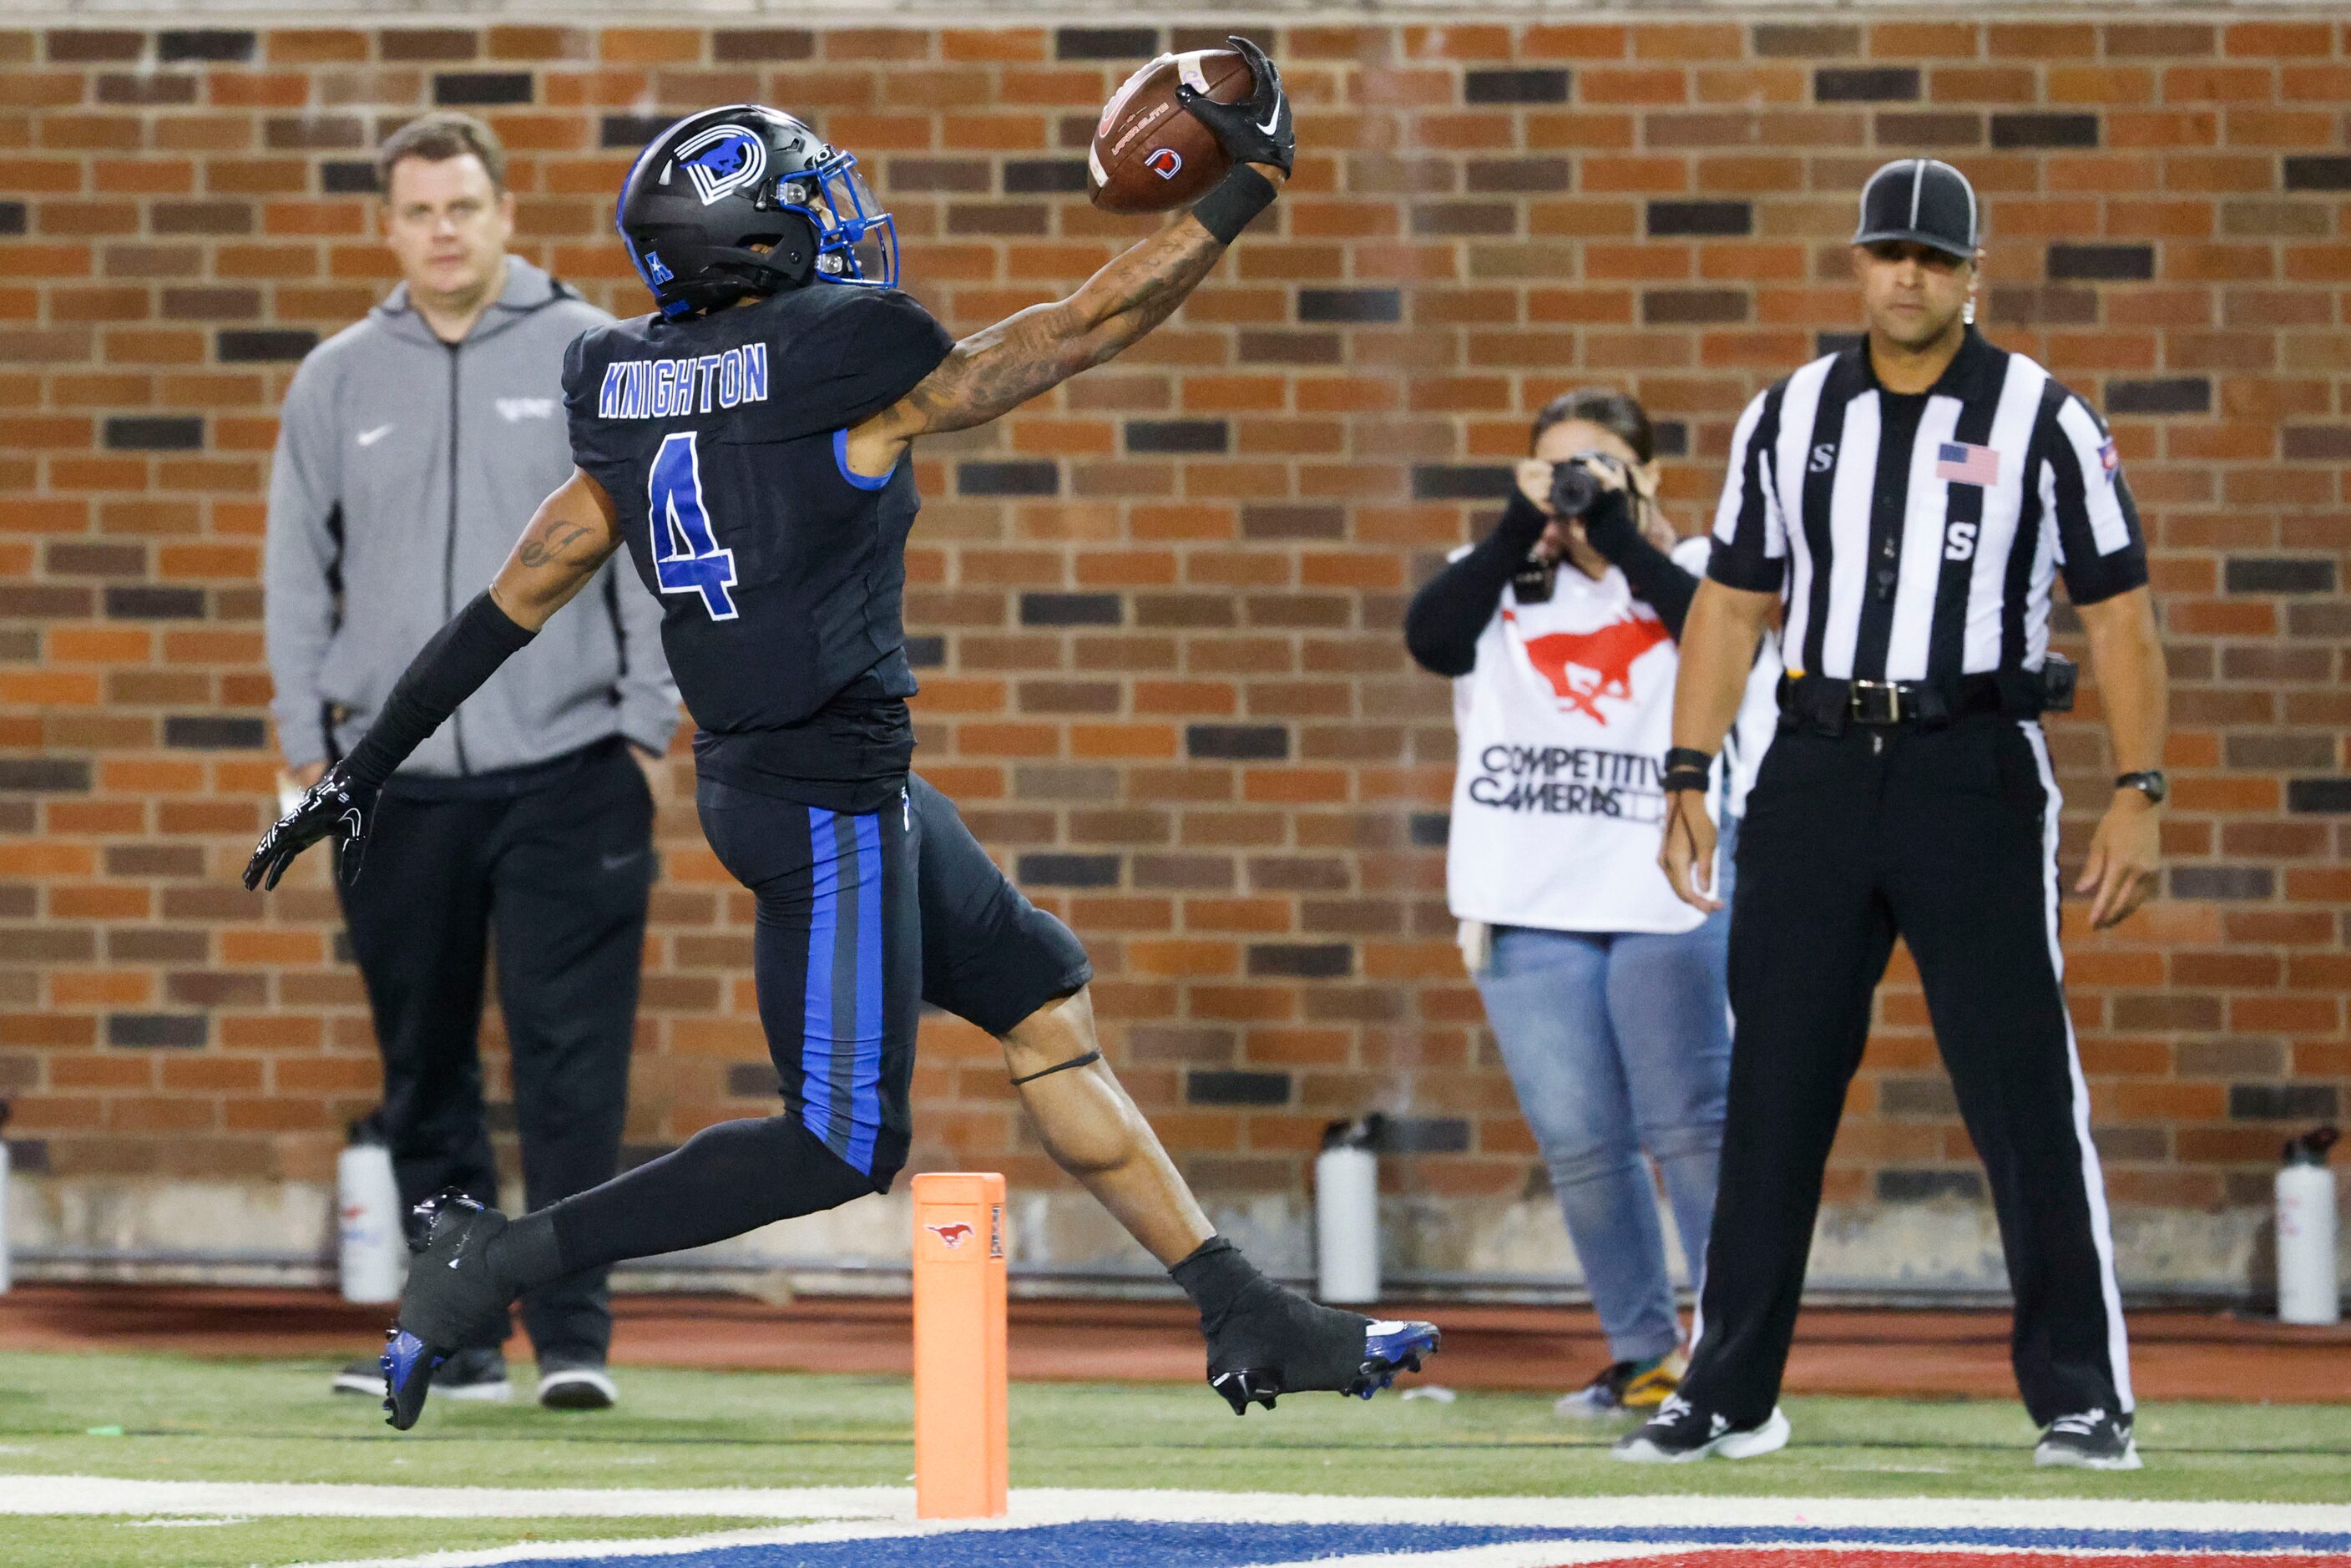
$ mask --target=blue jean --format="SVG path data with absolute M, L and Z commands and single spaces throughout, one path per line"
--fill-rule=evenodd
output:
M 1523 1113 L 1533 1132 L 1614 1361 L 1666 1355 L 1682 1341 L 1653 1185 L 1643 1153 L 1656 1165 L 1697 1291 L 1714 1208 L 1730 1052 L 1726 970 L 1734 821 L 1723 832 L 1719 896 L 1727 906 L 1683 935 L 1597 934 L 1498 926 L 1489 969 L 1476 979 Z

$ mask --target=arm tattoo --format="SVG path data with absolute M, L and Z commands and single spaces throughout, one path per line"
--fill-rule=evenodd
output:
M 1188 216 L 1131 247 L 1099 271 L 1070 299 L 1028 308 L 960 341 L 947 358 L 907 396 L 926 432 L 952 431 L 987 423 L 1075 374 L 1113 357 L 1165 319 L 1212 269 L 1227 247 Z
M 543 567 L 560 558 L 566 549 L 590 534 L 590 530 L 582 525 L 571 522 L 559 522 L 551 526 L 545 538 L 527 538 L 518 548 L 517 559 L 524 567 L 535 569 Z

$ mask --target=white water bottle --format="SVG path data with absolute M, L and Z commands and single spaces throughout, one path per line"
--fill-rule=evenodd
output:
M 1378 1218 L 1378 1162 L 1374 1148 L 1384 1120 L 1375 1114 L 1355 1123 L 1332 1123 L 1326 1131 L 1316 1164 L 1315 1232 L 1319 1299 L 1326 1302 L 1361 1304 L 1377 1301 L 1381 1290 L 1381 1270 Z
M 2289 1323 L 2331 1326 L 2341 1317 L 2337 1260 L 2337 1198 L 2335 1174 L 2325 1162 L 2327 1151 L 2339 1136 L 2336 1129 L 2326 1125 L 2285 1144 L 2284 1163 L 2275 1177 L 2277 1274 L 2280 1321 Z
M 11 1277 L 8 1234 L 10 1155 L 5 1139 L 0 1139 L 0 1294 L 7 1293 L 11 1286 Z M 9 1101 L 0 1099 L 0 1130 L 4 1130 L 12 1110 Z
M 405 1278 L 406 1250 L 398 1190 L 389 1151 L 371 1120 L 351 1123 L 349 1141 L 338 1162 L 339 1273 L 342 1298 L 352 1302 L 385 1302 L 398 1300 Z

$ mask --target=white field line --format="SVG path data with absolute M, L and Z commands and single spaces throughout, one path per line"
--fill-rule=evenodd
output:
M 1924 1529 L 2169 1530 L 2219 1532 L 2254 1530 L 2351 1532 L 2351 1505 L 2056 1499 L 1806 1498 L 1677 1496 L 1593 1498 L 1386 1498 L 1304 1494 L 1123 1490 L 1025 1489 L 1013 1493 L 1010 1515 L 1003 1521 L 958 1522 L 954 1528 L 1009 1528 L 1088 1520 L 1219 1521 L 1238 1518 L 1270 1523 L 1448 1523 L 1573 1528 L 1673 1526 L 1881 1528 L 1892 1522 Z M 270 1516 L 420 1518 L 673 1517 L 767 1518 L 913 1526 L 913 1491 L 906 1488 L 711 1489 L 533 1489 L 165 1481 L 82 1476 L 0 1475 L 0 1515 Z

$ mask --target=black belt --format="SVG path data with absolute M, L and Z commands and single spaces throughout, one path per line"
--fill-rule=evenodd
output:
M 1966 674 L 1951 681 L 1883 681 L 1838 679 L 1816 675 L 1783 675 L 1779 685 L 1779 703 L 1784 719 L 1839 733 L 1849 724 L 1876 727 L 1942 725 L 1968 716 L 1993 714 L 2017 717 L 2036 717 L 2046 706 L 2026 680 L 2009 684 L 1994 674 Z

